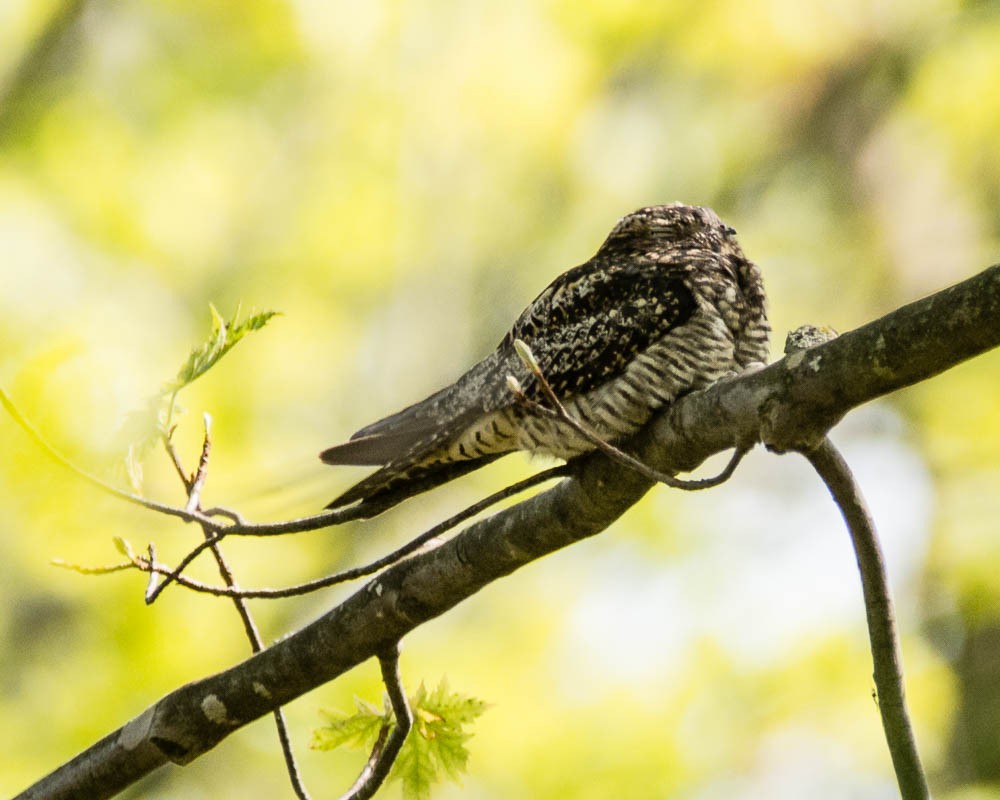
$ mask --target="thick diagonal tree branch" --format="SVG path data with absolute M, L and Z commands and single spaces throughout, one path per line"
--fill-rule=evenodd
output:
M 490 583 L 547 554 L 602 531 L 646 493 L 651 482 L 597 454 L 579 459 L 572 475 L 550 489 L 471 526 L 451 540 L 389 568 L 341 604 L 301 630 L 226 671 L 181 687 L 23 793 L 22 798 L 110 797 L 168 761 L 184 765 L 209 750 L 235 730 L 380 653 L 420 625 L 440 615 Z M 774 450 L 813 450 L 841 416 L 865 402 L 930 377 L 1000 344 L 1000 266 L 994 266 L 973 278 L 812 349 L 796 352 L 767 368 L 683 398 L 636 437 L 632 450 L 644 461 L 663 472 L 688 471 L 716 452 L 761 441 Z

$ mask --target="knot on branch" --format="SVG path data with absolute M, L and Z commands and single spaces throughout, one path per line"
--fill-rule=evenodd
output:
M 825 413 L 823 409 L 804 406 L 800 403 L 791 403 L 779 396 L 769 396 L 758 409 L 759 417 L 760 440 L 769 451 L 777 453 L 796 452 L 812 452 L 823 442 L 827 434 L 841 419 L 842 415 L 832 415 Z

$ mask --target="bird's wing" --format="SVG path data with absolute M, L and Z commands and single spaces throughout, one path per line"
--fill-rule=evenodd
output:
M 676 327 L 688 321 L 697 309 L 697 302 L 686 282 L 683 268 L 635 262 L 618 266 L 611 264 L 598 271 L 588 263 L 567 272 L 551 284 L 521 315 L 501 346 L 512 345 L 514 338 L 522 339 L 531 347 L 542 372 L 559 397 L 564 399 L 589 392 L 622 373 L 635 356 Z M 533 379 L 527 378 L 523 388 L 529 396 L 541 399 Z
M 321 459 L 328 464 L 385 465 L 331 502 L 330 508 L 397 495 L 406 497 L 429 489 L 490 462 L 517 445 L 506 443 L 507 450 L 477 455 L 464 462 L 447 456 L 448 448 L 461 436 L 473 435 L 477 421 L 487 425 L 493 413 L 516 403 L 506 381 L 507 374 L 515 376 L 528 396 L 543 401 L 539 387 L 512 347 L 515 338 L 522 339 L 532 348 L 543 374 L 560 396 L 566 398 L 592 390 L 621 373 L 636 354 L 686 320 L 696 311 L 696 302 L 679 269 L 650 264 L 596 267 L 591 261 L 560 276 L 523 312 L 496 351 L 462 376 L 456 383 L 393 415 L 360 429 L 349 441 L 322 452 Z

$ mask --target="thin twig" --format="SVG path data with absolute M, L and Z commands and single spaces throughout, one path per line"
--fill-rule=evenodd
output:
M 903 800 L 927 800 L 930 796 L 906 705 L 901 660 L 892 601 L 883 556 L 873 521 L 849 467 L 829 439 L 825 438 L 818 448 L 804 454 L 825 483 L 841 511 L 851 536 L 860 570 L 874 669 L 874 679 L 882 722 L 897 780 Z
M 389 651 L 379 656 L 382 677 L 388 694 L 395 721 L 388 736 L 385 735 L 390 726 L 386 724 L 380 732 L 370 757 L 358 778 L 349 790 L 339 800 L 367 800 L 373 796 L 387 777 L 404 743 L 413 723 L 413 714 L 403 688 L 399 668 L 399 654 L 398 643 L 393 645 Z
M 22 430 L 54 461 L 96 488 L 117 498 L 152 511 L 179 518 L 186 522 L 194 522 L 217 534 L 251 536 L 270 536 L 318 530 L 367 517 L 386 510 L 398 501 L 364 507 L 358 506 L 330 511 L 276 523 L 249 523 L 237 512 L 223 508 L 213 508 L 206 511 L 192 510 L 155 501 L 115 487 L 73 463 L 45 438 L 20 411 L 6 392 L 0 387 L 0 403 Z M 166 437 L 167 451 L 187 491 L 190 483 L 170 440 Z M 231 525 L 220 524 L 214 517 L 223 517 L 232 521 Z
M 151 604 L 157 593 L 158 576 L 155 572 L 150 571 L 144 596 L 147 605 Z M 156 562 L 156 549 L 154 544 L 150 542 L 147 547 L 147 559 L 151 564 Z
M 192 511 L 200 508 L 201 493 L 207 478 L 207 470 L 211 449 L 211 417 L 206 411 L 203 415 L 204 429 L 203 445 L 197 470 L 192 478 L 186 485 L 188 493 L 188 501 L 184 509 Z M 210 536 L 211 531 L 206 531 L 206 537 Z
M 307 789 L 302 778 L 294 752 L 285 716 L 282 708 L 276 708 L 273 713 L 278 737 L 290 782 L 296 797 L 300 800 L 311 800 Z
M 174 568 L 170 569 L 164 568 L 160 570 L 165 579 L 157 586 L 155 591 L 146 597 L 147 604 L 154 602 L 170 583 L 176 582 L 188 588 L 199 590 L 194 584 L 199 583 L 183 577 L 182 574 L 193 561 L 205 550 L 215 547 L 223 537 L 219 532 L 208 535 L 188 552 Z M 232 597 L 243 596 L 234 594 L 229 590 L 220 590 L 220 596 L 228 596 Z M 146 568 L 140 562 L 140 569 Z M 151 569 L 157 565 L 151 564 Z
M 172 437 L 173 430 L 169 430 L 162 437 L 165 449 L 169 458 L 177 473 L 179 478 L 184 486 L 186 491 L 190 491 L 191 477 L 186 474 L 178 452 Z
M 153 599 L 170 583 L 174 582 L 191 590 L 216 596 L 237 597 L 248 599 L 272 599 L 289 597 L 304 594 L 373 574 L 395 563 L 446 532 L 495 504 L 546 481 L 568 475 L 572 468 L 564 464 L 545 470 L 505 488 L 477 502 L 424 532 L 396 550 L 368 564 L 353 568 L 319 579 L 283 589 L 254 589 L 246 590 L 212 586 L 189 578 L 183 575 L 184 570 L 201 552 L 216 545 L 221 538 L 218 534 L 197 544 L 172 570 L 166 566 L 135 559 L 132 564 L 143 571 L 152 570 L 166 577 L 158 586 Z
M 518 338 L 514 344 L 518 355 L 535 377 L 553 408 L 548 408 L 527 397 L 513 377 L 508 379 L 509 387 L 519 401 L 529 406 L 535 411 L 564 422 L 610 458 L 637 472 L 652 481 L 687 491 L 697 491 L 715 487 L 727 481 L 732 475 L 748 450 L 738 446 L 726 467 L 716 476 L 704 479 L 683 480 L 657 470 L 612 445 L 586 424 L 570 415 L 546 378 L 528 345 Z
M 212 507 L 208 509 L 203 509 L 201 513 L 208 517 L 213 517 L 220 516 L 230 520 L 237 526 L 244 526 L 248 524 L 241 514 L 228 508 L 220 507 Z
M 211 417 L 206 413 L 204 417 L 204 433 L 202 449 L 197 470 L 190 480 L 185 480 L 185 472 L 170 435 L 164 435 L 161 440 L 173 460 L 188 494 L 186 510 L 197 511 L 200 507 L 200 495 L 206 479 L 211 451 Z M 273 711 L 279 742 L 293 791 L 299 800 L 310 800 L 310 796 L 302 779 L 292 745 L 283 709 L 279 707 Z M 217 564 L 221 578 L 228 589 L 234 592 L 240 592 L 234 574 L 223 556 L 219 543 L 221 537 L 218 532 L 202 525 L 204 539 L 211 550 Z M 264 649 L 263 640 L 245 600 L 238 596 L 231 596 L 234 606 L 240 618 L 253 652 L 258 653 Z M 154 572 L 150 571 L 150 587 L 147 591 L 146 602 L 152 603 L 163 589 L 163 583 L 154 587 L 152 583 Z M 149 553 L 149 564 L 155 564 L 155 551 L 150 544 Z
M 291 785 L 298 800 L 310 800 L 310 796 L 304 784 L 293 749 L 283 709 L 279 707 L 272 712 L 280 745 Z M 243 624 L 244 629 L 251 646 L 252 652 L 259 653 L 264 649 L 263 640 L 243 598 L 238 596 L 232 596 L 232 601 Z M 239 592 L 234 576 L 216 542 L 211 548 L 224 582 L 233 592 Z
M 19 410 L 4 390 L 0 387 L 0 403 L 22 429 L 50 458 L 82 479 L 102 491 L 125 501 L 166 515 L 178 517 L 189 522 L 197 522 L 215 531 L 220 530 L 222 526 L 211 518 L 199 512 L 190 512 L 185 509 L 154 501 L 118 488 L 106 482 L 74 464 L 45 439 L 41 434 Z
M 363 518 L 371 513 L 371 508 L 366 509 L 359 506 L 352 506 L 347 508 L 336 509 L 305 517 L 274 523 L 237 523 L 223 529 L 227 535 L 250 536 L 270 536 L 319 530 Z M 213 510 L 216 514 L 225 515 L 223 511 Z

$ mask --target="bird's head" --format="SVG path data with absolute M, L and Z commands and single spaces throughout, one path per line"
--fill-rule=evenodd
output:
M 734 281 L 750 302 L 762 311 L 764 307 L 764 291 L 759 269 L 744 254 L 737 240 L 735 230 L 721 220 L 711 208 L 673 203 L 638 209 L 619 220 L 599 250 L 596 258 L 618 265 L 650 260 L 659 264 L 685 268 L 690 272 L 711 280 L 719 273 Z
M 612 230 L 601 249 L 640 249 L 644 247 L 660 247 L 676 245 L 698 246 L 713 250 L 728 249 L 736 246 L 735 230 L 724 223 L 713 210 L 703 207 L 674 203 L 665 205 L 651 206 L 639 209 L 623 217 Z

